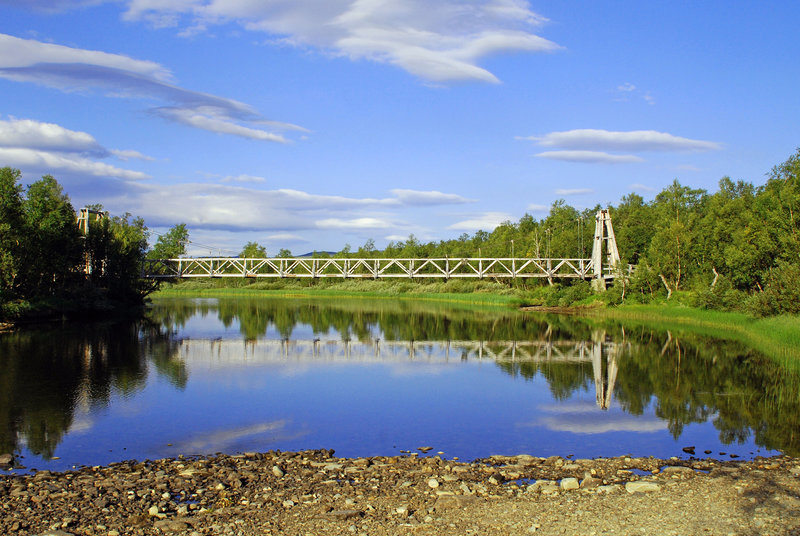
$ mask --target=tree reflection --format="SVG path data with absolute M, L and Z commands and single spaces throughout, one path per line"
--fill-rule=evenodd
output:
M 177 385 L 185 384 L 186 372 L 171 356 L 169 336 L 161 331 L 159 326 L 130 323 L 107 323 L 22 330 L 0 336 L 0 452 L 16 452 L 22 442 L 34 454 L 50 458 L 66 432 L 73 425 L 76 409 L 107 406 L 113 392 L 128 395 L 144 387 L 147 374 L 146 356 L 152 355 L 156 368 Z M 140 328 L 148 331 L 147 336 L 140 338 Z

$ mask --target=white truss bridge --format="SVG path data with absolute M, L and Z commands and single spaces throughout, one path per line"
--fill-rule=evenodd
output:
M 250 258 L 204 257 L 202 258 L 150 259 L 144 262 L 142 276 L 149 279 L 210 278 L 368 278 L 372 279 L 395 278 L 419 279 L 426 278 L 549 278 L 573 278 L 588 279 L 597 277 L 592 259 L 481 258 L 373 258 Z M 603 278 L 614 277 L 610 270 L 605 271 Z
M 604 289 L 605 282 L 614 278 L 621 264 L 610 216 L 607 210 L 599 210 L 596 217 L 596 226 L 591 258 L 383 258 L 255 258 L 217 257 L 154 259 L 144 260 L 141 277 L 149 279 L 212 278 L 366 278 L 374 279 L 395 278 L 419 279 L 430 278 L 524 279 L 531 278 L 545 278 L 549 281 L 560 278 L 592 279 Z

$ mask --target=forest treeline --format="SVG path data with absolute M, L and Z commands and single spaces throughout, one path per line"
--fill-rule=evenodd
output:
M 129 215 L 109 217 L 99 205 L 94 205 L 88 223 L 88 232 L 82 232 L 76 222 L 77 214 L 60 184 L 49 174 L 22 189 L 20 170 L 4 167 L 0 171 L 0 320 L 29 316 L 125 310 L 142 305 L 144 298 L 153 288 L 152 283 L 141 279 L 141 264 L 146 255 L 177 255 L 182 253 L 187 232 L 184 226 L 177 226 L 161 237 L 152 249 L 148 250 L 148 231 L 142 219 Z
M 639 303 L 678 298 L 698 307 L 726 310 L 738 310 L 758 315 L 800 312 L 800 155 L 799 148 L 790 158 L 770 171 L 765 184 L 757 186 L 749 182 L 722 177 L 715 193 L 682 185 L 677 179 L 648 202 L 636 193 L 627 194 L 616 206 L 588 208 L 580 211 L 560 200 L 555 202 L 545 218 L 538 220 L 526 213 L 518 222 L 505 222 L 490 232 L 479 231 L 472 235 L 464 234 L 455 239 L 421 244 L 412 234 L 406 241 L 392 242 L 382 251 L 377 251 L 371 239 L 354 251 L 348 246 L 334 256 L 369 257 L 511 257 L 522 257 L 589 258 L 591 254 L 596 212 L 602 208 L 610 208 L 623 266 L 635 265 L 636 269 L 630 278 L 620 278 L 603 298 L 610 303 L 632 302 Z M 587 282 L 576 282 L 548 287 L 546 282 L 539 283 L 546 286 L 537 293 L 549 305 L 562 305 L 587 296 L 591 291 Z

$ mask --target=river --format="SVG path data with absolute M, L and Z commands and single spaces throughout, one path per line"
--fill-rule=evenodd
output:
M 430 446 L 445 457 L 469 460 L 496 454 L 571 455 L 582 458 L 624 455 L 686 458 L 690 456 L 723 458 L 800 453 L 799 378 L 741 344 L 682 333 L 627 327 L 623 323 L 404 300 L 366 300 L 285 298 L 209 299 L 155 299 L 144 321 L 38 326 L 0 335 L 0 453 L 15 453 L 22 471 L 39 469 L 62 470 L 123 460 L 271 450 L 335 449 L 337 456 L 393 455 Z

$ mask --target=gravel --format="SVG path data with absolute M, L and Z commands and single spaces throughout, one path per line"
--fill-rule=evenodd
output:
M 320 450 L 292 453 L 276 451 L 240 455 L 125 462 L 61 473 L 41 471 L 32 475 L 0 475 L 0 534 L 72 536 L 95 535 L 111 536 L 176 534 L 194 536 L 210 534 L 228 536 L 286 534 L 308 536 L 331 534 L 380 535 L 577 534 L 716 534 L 727 535 L 800 534 L 800 459 L 783 456 L 746 461 L 690 460 L 623 457 L 587 460 L 567 460 L 559 457 L 495 456 L 469 463 L 417 455 L 347 459 L 334 457 L 333 451 Z

